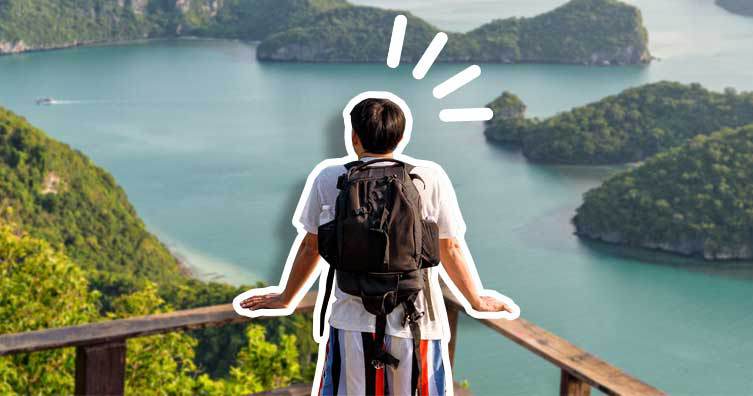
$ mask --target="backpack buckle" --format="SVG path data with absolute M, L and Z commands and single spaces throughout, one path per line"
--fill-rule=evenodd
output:
M 410 313 L 406 313 L 403 319 L 402 324 L 404 326 L 409 323 L 415 323 L 419 320 L 424 316 L 424 312 L 414 311 Z

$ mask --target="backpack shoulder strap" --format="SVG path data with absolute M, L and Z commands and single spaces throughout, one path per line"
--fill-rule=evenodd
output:
M 324 330 L 327 324 L 325 322 L 326 317 L 326 313 L 328 308 L 330 296 L 332 291 L 335 270 L 330 264 L 328 271 L 326 282 L 325 292 L 321 308 L 320 315 L 320 324 L 319 322 L 320 330 L 320 336 L 323 336 Z
M 350 174 L 350 170 L 359 165 L 363 164 L 363 161 L 357 160 L 342 165 L 346 168 L 346 172 L 339 176 L 337 182 L 337 189 L 343 190 Z
M 420 175 L 411 173 L 416 167 L 413 165 L 406 163 L 404 163 L 405 170 L 409 177 L 410 177 L 411 181 L 419 180 L 423 186 L 424 190 L 426 187 L 426 183 Z
M 357 161 L 354 161 L 344 164 L 344 167 L 347 169 L 345 170 L 349 170 L 352 168 L 358 165 L 363 164 L 363 161 L 359 160 L 355 160 Z

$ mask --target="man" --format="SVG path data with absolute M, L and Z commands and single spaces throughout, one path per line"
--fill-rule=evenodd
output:
M 422 396 L 451 394 L 451 377 L 446 350 L 449 339 L 446 313 L 438 280 L 437 267 L 423 269 L 428 284 L 410 302 L 416 313 L 414 322 L 409 324 L 406 305 L 398 306 L 385 315 L 380 329 L 379 315 L 370 313 L 359 296 L 343 292 L 339 273 L 329 321 L 331 327 L 323 366 L 318 368 L 321 378 L 318 388 L 321 395 L 407 395 L 418 394 Z M 392 159 L 406 129 L 406 117 L 400 107 L 389 99 L 369 98 L 356 103 L 350 113 L 352 147 L 360 162 L 326 167 L 316 176 L 299 219 L 306 232 L 296 254 L 287 282 L 281 293 L 268 293 L 245 298 L 239 306 L 252 311 L 263 309 L 288 309 L 316 269 L 320 258 L 318 234 L 322 225 L 332 222 L 336 215 L 336 202 L 339 192 L 338 179 L 356 165 L 371 161 Z M 451 183 L 440 167 L 426 161 L 416 161 L 418 166 L 408 165 L 411 180 L 420 196 L 420 213 L 424 221 L 436 223 L 439 241 L 439 254 L 446 277 L 457 289 L 465 300 L 469 313 L 476 316 L 492 313 L 508 312 L 516 316 L 518 311 L 514 305 L 482 291 L 474 268 L 469 265 L 463 250 L 465 225 L 459 210 Z M 375 348 L 386 352 L 393 363 L 385 365 L 374 356 Z M 395 164 L 375 161 L 370 167 L 389 166 Z M 383 341 L 376 338 L 379 333 L 385 333 Z

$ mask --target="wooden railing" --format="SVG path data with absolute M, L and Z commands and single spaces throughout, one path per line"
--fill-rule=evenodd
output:
M 231 305 L 227 304 L 181 311 L 60 328 L 12 334 L 0 335 L 0 355 L 7 355 L 76 346 L 75 383 L 75 394 L 80 395 L 122 395 L 124 390 L 126 347 L 126 340 L 130 338 L 244 322 L 251 320 L 236 314 Z M 578 348 L 565 340 L 522 319 L 512 320 L 479 320 L 498 333 L 513 341 L 557 366 L 561 369 L 560 395 L 580 396 L 589 394 L 592 386 L 607 394 L 622 395 L 663 395 L 664 393 L 632 377 L 613 366 Z M 450 294 L 444 293 L 452 335 L 449 347 L 450 358 L 454 361 L 458 317 L 463 308 Z M 300 303 L 296 312 L 309 312 L 313 310 L 316 298 L 316 293 L 309 293 Z

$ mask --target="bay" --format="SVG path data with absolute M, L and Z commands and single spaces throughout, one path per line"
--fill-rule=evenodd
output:
M 753 19 L 733 15 L 715 6 L 712 0 L 632 0 L 642 11 L 651 36 L 651 50 L 660 60 L 649 65 L 604 68 L 557 65 L 482 65 L 482 77 L 439 102 L 431 94 L 432 87 L 461 69 L 464 65 L 435 65 L 423 81 L 413 80 L 409 64 L 393 70 L 381 64 L 308 64 L 256 63 L 253 43 L 222 40 L 166 40 L 0 57 L 0 104 L 22 115 L 54 137 L 84 152 L 116 177 L 152 231 L 190 264 L 198 276 L 236 283 L 276 282 L 295 232 L 289 220 L 308 172 L 322 159 L 344 155 L 341 110 L 350 98 L 365 90 L 389 90 L 405 99 L 415 115 L 414 135 L 405 153 L 440 163 L 453 180 L 468 228 L 467 240 L 485 285 L 511 296 L 522 308 L 524 317 L 673 395 L 740 395 L 753 393 L 750 358 L 753 354 L 753 267 L 749 263 L 713 264 L 583 242 L 574 236 L 569 221 L 584 192 L 621 168 L 554 167 L 529 164 L 517 152 L 487 144 L 481 123 L 447 124 L 437 120 L 441 108 L 483 106 L 506 89 L 518 94 L 528 104 L 530 115 L 543 117 L 616 93 L 625 88 L 663 79 L 700 83 L 713 89 L 753 90 Z M 475 395 L 553 394 L 558 388 L 559 372 L 547 363 L 468 318 L 460 327 L 455 378 L 468 380 Z M 493 17 L 530 16 L 551 9 L 564 1 L 361 1 L 357 3 L 409 9 L 442 28 L 458 32 L 472 29 Z M 51 96 L 64 102 L 48 108 L 34 105 L 35 97 Z

